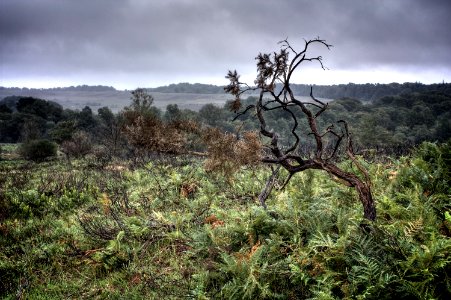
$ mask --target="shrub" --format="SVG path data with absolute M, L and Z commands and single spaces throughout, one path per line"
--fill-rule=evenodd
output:
M 73 157 L 77 158 L 82 157 L 90 153 L 92 149 L 91 138 L 87 133 L 82 131 L 77 131 L 79 132 L 74 133 L 71 139 L 62 143 L 61 148 L 62 152 L 63 152 L 69 157 Z
M 43 161 L 49 157 L 56 156 L 57 152 L 57 146 L 55 143 L 48 140 L 38 139 L 40 140 L 32 140 L 22 144 L 19 150 L 20 153 L 25 159 L 34 161 L 39 162 Z

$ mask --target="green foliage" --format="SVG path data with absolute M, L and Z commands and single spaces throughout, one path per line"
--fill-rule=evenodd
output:
M 451 127 L 449 112 L 451 108 L 451 97 L 449 93 L 430 92 L 403 94 L 397 96 L 385 97 L 373 102 L 364 104 L 357 99 L 363 99 L 359 94 L 352 98 L 343 98 L 330 102 L 329 110 L 324 113 L 321 125 L 324 129 L 342 118 L 348 120 L 356 144 L 365 148 L 384 148 L 393 152 L 398 155 L 405 153 L 405 149 L 419 144 L 424 141 L 436 141 L 445 142 L 451 137 L 450 132 Z M 289 115 L 285 114 L 276 115 L 272 110 L 264 114 L 273 129 L 281 133 L 288 133 L 293 125 Z M 321 97 L 320 89 L 313 88 L 314 96 Z M 304 126 L 299 126 L 298 131 Z
M 50 132 L 52 139 L 58 143 L 61 143 L 65 141 L 70 139 L 76 130 L 76 126 L 75 121 L 71 120 L 67 120 L 69 121 L 63 121 L 59 122 L 54 126 Z
M 33 140 L 26 142 L 21 145 L 19 151 L 20 153 L 25 159 L 30 160 L 37 162 L 41 162 L 51 157 L 56 156 L 57 152 L 57 145 L 49 140 Z
M 451 84 L 446 83 L 426 85 L 421 83 L 415 82 L 417 83 L 405 83 L 401 84 L 397 83 L 383 84 L 354 84 L 354 83 L 335 85 L 330 86 L 318 85 L 314 86 L 316 96 L 319 97 L 332 99 L 345 98 L 349 98 L 360 99 L 364 101 L 375 101 L 382 98 L 384 104 L 390 104 L 397 95 L 401 95 L 417 93 L 431 94 L 438 93 L 451 94 Z M 293 92 L 298 95 L 309 96 L 310 89 L 310 85 L 302 84 L 293 84 Z
M 425 142 L 418 147 L 415 152 L 412 160 L 406 161 L 404 165 L 400 170 L 398 178 L 398 184 L 399 188 L 414 188 L 418 190 L 418 193 L 422 194 L 422 200 L 435 209 L 437 215 L 443 217 L 445 213 L 451 211 L 450 197 L 451 191 L 451 173 L 450 169 L 451 161 L 451 142 L 449 142 L 439 145 L 433 143 Z
M 25 140 L 36 139 L 45 134 L 47 130 L 62 119 L 63 108 L 55 102 L 29 97 L 12 96 L 2 100 L 5 104 L 2 105 L 3 108 L 0 113 L 0 142 L 16 142 L 20 139 Z
M 31 97 L 20 97 L 16 103 L 16 107 L 18 112 L 23 113 L 34 115 L 46 120 L 56 122 L 62 117 L 62 106 L 52 101 L 48 101 Z
M 364 230 L 360 226 L 360 208 L 353 190 L 331 181 L 325 173 L 307 172 L 294 177 L 283 191 L 277 191 L 268 199 L 270 210 L 266 211 L 258 205 L 257 198 L 267 175 L 263 168 L 243 169 L 228 181 L 206 174 L 200 161 L 184 158 L 155 161 L 133 170 L 123 161 L 93 169 L 87 161 L 77 160 L 71 166 L 54 161 L 38 165 L 21 162 L 1 161 L 0 169 L 0 297 L 10 299 L 18 295 L 27 299 L 107 298 L 116 299 L 182 299 L 186 298 L 209 299 L 446 299 L 450 297 L 451 242 L 449 196 L 449 170 L 446 166 L 449 144 L 423 144 L 414 155 L 371 165 L 369 169 L 373 180 L 373 191 L 378 203 L 379 219 Z M 351 164 L 343 161 L 344 168 Z

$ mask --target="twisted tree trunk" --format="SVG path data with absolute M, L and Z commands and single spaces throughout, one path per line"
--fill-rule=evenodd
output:
M 265 146 L 268 150 L 262 161 L 266 163 L 276 165 L 287 170 L 289 174 L 283 186 L 287 184 L 294 174 L 310 169 L 324 170 L 339 181 L 347 186 L 355 188 L 362 204 L 365 218 L 372 221 L 376 220 L 376 210 L 371 191 L 371 183 L 369 175 L 365 168 L 359 163 L 354 154 L 351 136 L 346 122 L 342 120 L 338 121 L 338 130 L 332 124 L 324 130 L 320 130 L 316 119 L 328 108 L 327 104 L 315 98 L 311 89 L 310 96 L 313 101 L 305 102 L 297 99 L 290 87 L 290 80 L 293 73 L 301 63 L 316 61 L 324 69 L 321 56 L 315 57 L 307 57 L 307 51 L 311 44 L 323 45 L 329 49 L 331 45 L 318 38 L 305 42 L 304 50 L 296 52 L 286 40 L 282 41 L 282 48 L 279 53 L 261 54 L 257 55 L 257 77 L 255 81 L 256 87 L 252 87 L 239 81 L 239 76 L 236 71 L 230 71 L 226 77 L 230 80 L 230 84 L 224 89 L 236 97 L 230 108 L 239 114 L 235 119 L 253 109 L 260 124 L 260 134 L 270 139 L 269 144 Z M 295 142 L 289 147 L 279 145 L 279 135 L 266 125 L 264 112 L 272 110 L 282 110 L 288 113 L 292 119 L 291 134 Z M 298 130 L 298 117 L 293 108 L 297 108 L 302 112 L 300 117 L 306 117 L 308 123 L 309 135 L 313 136 L 314 148 L 309 155 L 301 155 L 301 141 Z M 344 171 L 334 163 L 341 149 L 357 168 L 359 173 L 363 176 L 363 180 L 354 173 Z M 249 106 L 239 113 L 241 106 L 240 95 L 251 90 L 258 90 L 261 94 L 254 104 Z M 259 197 L 261 205 L 266 207 L 265 201 L 274 185 L 275 176 L 274 171 Z M 333 149 L 326 149 L 327 141 L 335 143 Z M 294 55 L 293 59 L 289 59 L 289 55 Z M 276 93 L 276 84 L 280 91 Z
M 342 183 L 346 185 L 355 189 L 358 195 L 360 201 L 363 207 L 364 214 L 364 218 L 369 219 L 367 220 L 375 221 L 376 217 L 376 209 L 374 201 L 372 196 L 370 183 L 362 180 L 356 175 L 352 173 L 346 172 L 342 170 L 335 165 L 331 164 L 327 164 L 322 166 L 323 169 L 330 174 L 340 179 Z

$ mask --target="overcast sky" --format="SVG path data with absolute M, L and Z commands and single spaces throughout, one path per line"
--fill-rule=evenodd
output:
M 226 84 L 224 77 L 228 69 L 235 69 L 251 84 L 255 75 L 255 57 L 258 53 L 280 50 L 277 42 L 286 38 L 295 45 L 302 46 L 303 40 L 319 37 L 333 45 L 330 51 L 312 47 L 311 56 L 322 55 L 329 70 L 324 71 L 316 64 L 305 64 L 295 79 L 296 83 L 316 84 L 413 82 L 417 81 L 425 83 L 451 82 L 451 0 L 139 0 L 0 0 L 0 86 L 49 87 L 85 84 L 114 86 L 119 89 L 132 89 L 138 87 L 153 87 L 180 82 Z

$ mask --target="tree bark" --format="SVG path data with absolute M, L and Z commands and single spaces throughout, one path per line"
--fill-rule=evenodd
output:
M 267 209 L 266 202 L 265 202 L 268 197 L 270 194 L 275 184 L 276 180 L 276 178 L 280 169 L 280 164 L 276 169 L 272 171 L 272 174 L 268 179 L 265 185 L 265 186 L 260 193 L 258 197 L 260 203 L 265 210 Z
M 374 222 L 376 218 L 376 209 L 374 201 L 372 196 L 371 189 L 369 182 L 365 182 L 356 175 L 352 173 L 346 172 L 341 169 L 335 165 L 331 164 L 320 164 L 322 169 L 334 176 L 346 182 L 348 186 L 355 188 L 358 194 L 359 199 L 363 207 L 364 213 L 364 218 Z

